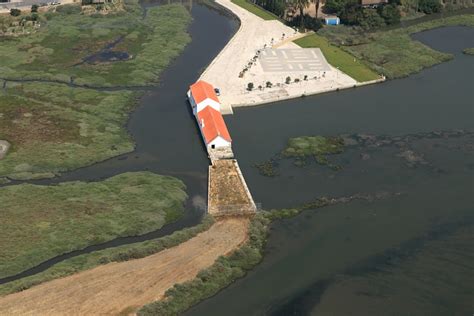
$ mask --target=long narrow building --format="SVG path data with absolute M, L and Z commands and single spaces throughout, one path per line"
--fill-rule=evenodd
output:
M 199 81 L 190 86 L 188 93 L 188 98 L 201 133 L 202 138 L 207 150 L 209 156 L 212 161 L 219 159 L 228 159 L 233 158 L 232 145 L 232 141 L 223 117 L 220 111 L 221 106 L 218 98 L 212 85 L 204 81 Z

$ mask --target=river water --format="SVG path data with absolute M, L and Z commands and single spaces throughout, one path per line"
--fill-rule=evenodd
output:
M 295 218 L 276 222 L 272 227 L 263 262 L 246 276 L 215 296 L 188 311 L 188 315 L 470 315 L 474 310 L 474 135 L 474 57 L 461 54 L 463 48 L 474 46 L 474 28 L 448 27 L 417 34 L 413 37 L 438 50 L 454 54 L 454 60 L 423 71 L 407 78 L 355 89 L 278 103 L 260 107 L 234 110 L 234 115 L 226 117 L 234 142 L 235 152 L 255 200 L 267 208 L 297 205 L 320 196 L 349 196 L 357 193 L 378 195 L 385 193 L 386 198 L 370 201 L 358 201 L 305 212 Z M 361 144 L 349 147 L 347 151 L 329 159 L 343 168 L 339 172 L 312 162 L 303 168 L 294 166 L 291 161 L 280 160 L 277 177 L 264 177 L 251 165 L 268 159 L 283 149 L 289 137 L 308 135 L 351 135 L 357 133 L 366 139 L 389 139 L 388 144 Z M 404 155 L 408 150 L 420 160 L 406 160 Z M 452 131 L 459 129 L 465 131 L 432 133 L 436 131 Z
M 432 130 L 474 129 L 473 99 L 474 57 L 460 54 L 463 48 L 474 46 L 474 29 L 454 27 L 419 33 L 415 37 L 436 49 L 453 53 L 456 59 L 401 80 L 263 106 L 236 110 L 234 115 L 225 117 L 234 140 L 235 152 L 254 198 L 265 208 L 292 206 L 323 196 L 348 196 L 359 193 L 373 195 L 388 193 L 385 198 L 372 201 L 358 201 L 306 212 L 292 219 L 277 222 L 273 225 L 263 262 L 246 276 L 215 296 L 190 310 L 187 315 L 309 315 L 466 314 L 472 312 L 474 261 L 468 250 L 473 248 L 473 186 L 474 166 L 472 133 L 433 135 Z M 197 223 L 206 199 L 208 161 L 185 97 L 187 88 L 231 37 L 238 27 L 237 21 L 195 2 L 192 8 L 193 21 L 190 31 L 193 41 L 163 75 L 160 85 L 145 94 L 127 125 L 138 146 L 135 152 L 66 174 L 57 179 L 36 182 L 50 184 L 72 180 L 100 180 L 123 172 L 147 170 L 178 177 L 186 183 L 189 196 L 186 217 L 175 229 Z M 278 177 L 270 178 L 260 175 L 253 164 L 266 160 L 284 148 L 289 137 L 305 135 L 350 135 L 356 133 L 372 134 L 376 137 L 399 137 L 386 146 L 354 146 L 331 159 L 343 168 L 339 171 L 311 163 L 303 168 L 294 166 L 291 161 L 280 161 Z M 407 149 L 424 158 L 421 163 L 410 164 L 402 155 Z M 134 238 L 114 241 L 109 246 L 133 242 Z

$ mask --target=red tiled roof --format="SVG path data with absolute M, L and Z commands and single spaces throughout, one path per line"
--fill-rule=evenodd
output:
M 209 106 L 208 106 L 201 110 L 198 114 L 198 121 L 207 144 L 214 140 L 218 136 L 220 136 L 226 140 L 230 142 L 232 141 L 223 118 L 220 112 Z
M 197 104 L 203 101 L 208 98 L 209 98 L 217 102 L 219 102 L 219 100 L 216 94 L 212 85 L 204 81 L 200 80 L 190 86 L 191 93 L 196 103 Z

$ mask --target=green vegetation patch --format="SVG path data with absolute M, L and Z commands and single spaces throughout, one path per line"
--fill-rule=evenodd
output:
M 184 185 L 180 180 L 147 172 L 121 174 L 100 182 L 71 182 L 48 186 L 25 184 L 9 186 L 0 188 L 1 221 L 0 242 L 2 249 L 0 253 L 0 278 L 16 274 L 58 255 L 123 236 L 137 235 L 158 229 L 168 222 L 174 221 L 182 214 L 184 201 L 187 197 L 184 191 Z
M 170 235 L 148 241 L 111 248 L 82 255 L 63 261 L 44 271 L 35 275 L 0 285 L 0 295 L 5 295 L 27 289 L 35 285 L 82 271 L 94 268 L 94 267 L 112 262 L 119 262 L 142 258 L 157 253 L 161 251 L 178 245 L 192 238 L 198 234 L 210 228 L 214 221 L 211 216 L 205 216 L 201 223 L 193 227 L 183 229 L 175 232 Z
M 0 178 L 27 179 L 53 177 L 59 173 L 89 165 L 134 150 L 133 142 L 124 127 L 129 112 L 134 106 L 137 94 L 130 91 L 106 92 L 41 82 L 50 80 L 59 82 L 101 87 L 106 86 L 143 86 L 157 81 L 161 72 L 183 49 L 190 39 L 186 31 L 191 19 L 189 12 L 182 5 L 165 5 L 148 9 L 145 17 L 136 0 L 124 5 L 119 1 L 116 8 L 105 14 L 85 14 L 78 5 L 66 5 L 39 15 L 42 27 L 32 34 L 13 37 L 0 37 L 0 78 L 20 80 L 38 80 L 38 83 L 17 83 L 7 80 L 5 89 L 0 92 L 0 138 L 10 142 L 12 147 L 5 158 L 0 161 Z M 98 56 L 105 51 L 110 55 L 128 53 L 126 60 L 103 60 Z M 11 19 L 4 18 L 1 25 L 13 23 Z
M 294 42 L 301 47 L 306 48 L 311 48 L 315 47 L 320 48 L 328 62 L 335 67 L 339 69 L 359 82 L 369 81 L 373 80 L 380 79 L 379 75 L 368 67 L 360 60 L 336 46 L 330 44 L 327 39 L 316 34 L 311 34 L 296 40 Z
M 93 86 L 140 86 L 156 82 L 160 73 L 183 49 L 190 40 L 187 29 L 192 17 L 182 5 L 166 5 L 150 8 L 144 16 L 137 2 L 127 5 L 121 10 L 104 15 L 100 14 L 81 14 L 80 6 L 63 6 L 76 8 L 79 10 L 59 10 L 41 15 L 44 20 L 44 26 L 35 33 L 27 36 L 5 38 L 1 40 L 0 51 L 0 77 L 12 79 L 35 79 L 60 81 L 68 83 L 73 80 L 77 84 Z M 130 57 L 124 60 L 103 60 L 86 62 L 87 58 L 105 51 L 125 53 Z
M 375 32 L 368 32 L 358 28 L 341 26 L 322 29 L 319 34 L 329 39 L 332 44 L 336 45 L 350 53 L 357 58 L 370 65 L 373 69 L 389 78 L 400 78 L 419 71 L 423 69 L 443 62 L 452 59 L 452 55 L 436 51 L 421 43 L 412 39 L 410 35 L 414 33 L 444 26 L 462 25 L 469 26 L 474 26 L 474 15 L 459 15 L 413 25 L 409 27 Z
M 279 18 L 275 15 L 252 3 L 247 0 L 231 0 L 231 2 L 239 6 L 252 13 L 265 20 L 278 20 Z
M 299 167 L 307 166 L 308 158 L 314 158 L 318 164 L 327 166 L 336 171 L 341 169 L 342 167 L 331 163 L 328 158 L 328 155 L 339 154 L 343 152 L 345 148 L 344 140 L 340 137 L 308 136 L 302 136 L 300 137 L 290 138 L 286 147 L 281 152 L 274 155 L 271 159 L 258 163 L 253 164 L 253 167 L 257 168 L 260 174 L 267 177 L 275 177 L 280 175 L 279 170 L 279 164 L 280 160 L 287 158 L 293 159 L 294 164 Z
M 344 140 L 340 137 L 307 136 L 301 136 L 303 137 L 290 138 L 287 147 L 282 152 L 282 156 L 300 159 L 310 157 L 314 157 L 318 163 L 332 166 L 329 162 L 326 156 L 330 154 L 336 154 L 344 152 Z
M 132 151 L 134 147 L 131 139 L 124 127 L 128 114 L 135 102 L 136 95 L 131 91 L 102 92 L 89 89 L 73 88 L 58 84 L 31 83 L 17 84 L 9 82 L 0 97 L 0 138 L 9 141 L 12 146 L 5 158 L 0 161 L 0 177 L 8 177 L 14 179 L 27 179 L 45 177 L 51 177 L 58 173 L 84 166 L 121 154 Z
M 474 55 L 474 48 L 467 48 L 463 50 L 463 53 L 469 55 Z

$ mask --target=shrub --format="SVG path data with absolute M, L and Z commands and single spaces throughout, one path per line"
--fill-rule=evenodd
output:
M 248 91 L 252 91 L 254 87 L 254 84 L 250 82 L 249 84 L 248 82 L 247 89 Z
M 266 82 L 266 87 L 269 88 L 271 88 L 273 84 L 269 81 Z
M 33 4 L 31 7 L 31 13 L 35 13 L 39 11 L 38 10 L 39 6 L 37 4 Z
M 317 31 L 323 26 L 322 21 L 306 14 L 302 17 L 299 15 L 294 18 L 293 19 L 289 24 L 290 24 L 290 26 L 298 27 L 302 26 L 306 29 L 310 30 Z M 303 21 L 300 20 L 303 19 Z
M 60 13 L 69 15 L 72 14 L 77 14 L 81 12 L 82 10 L 80 6 L 78 5 L 72 4 L 70 5 L 62 5 L 57 7 L 56 10 L 56 11 Z
M 344 8 L 346 6 L 347 0 L 327 0 L 325 3 L 324 7 L 324 11 L 327 13 L 333 13 L 340 14 L 340 13 Z
M 12 16 L 16 16 L 14 17 L 21 15 L 21 10 L 17 9 L 11 9 L 10 11 L 10 15 Z
M 378 12 L 381 17 L 385 20 L 385 23 L 389 25 L 399 23 L 400 21 L 400 16 L 401 18 L 400 12 L 398 8 L 395 4 L 390 4 L 392 5 L 387 5 L 379 7 Z
M 426 14 L 430 14 L 440 12 L 442 8 L 442 6 L 439 0 L 420 0 L 419 3 L 419 11 L 421 11 L 425 13 Z
M 385 25 L 385 21 L 384 20 L 378 13 L 376 9 L 363 8 L 357 16 L 356 23 L 365 29 L 372 29 L 380 27 Z
M 289 77 L 286 77 L 285 83 L 288 84 L 290 84 L 291 80 L 291 77 L 287 76 Z

